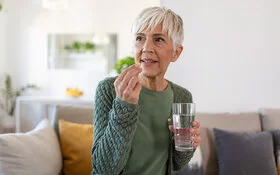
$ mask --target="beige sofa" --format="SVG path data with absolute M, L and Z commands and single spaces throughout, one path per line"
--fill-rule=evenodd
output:
M 31 166 L 35 164 L 39 164 L 47 170 L 55 168 L 50 166 L 55 166 L 57 168 L 62 170 L 65 162 L 71 158 L 60 155 L 61 148 L 61 144 L 58 121 L 61 119 L 77 124 L 87 124 L 92 125 L 93 121 L 93 108 L 74 107 L 64 106 L 62 107 L 57 107 L 53 116 L 50 120 L 51 125 L 50 128 L 36 129 L 26 134 L 11 134 L 4 136 L 0 136 L 0 146 L 2 150 L 10 150 L 10 152 L 6 152 L 0 153 L 0 164 L 6 166 L 6 170 L 9 170 L 9 166 L 16 167 L 19 169 L 13 174 L 18 174 L 18 173 L 31 175 L 31 170 L 35 174 L 42 174 L 42 169 L 38 169 L 36 173 L 34 168 L 25 166 L 29 166 L 28 159 L 33 161 Z M 256 132 L 280 129 L 280 109 L 262 109 L 256 112 L 242 113 L 197 113 L 196 118 L 201 124 L 201 133 L 202 141 L 199 148 L 196 151 L 195 156 L 187 166 L 183 170 L 173 173 L 180 175 L 184 174 L 191 175 L 219 175 L 219 167 L 215 137 L 213 132 L 213 128 L 218 128 L 230 131 L 243 132 Z M 189 166 L 196 163 L 197 155 L 201 156 L 200 171 L 189 171 Z M 90 141 L 87 141 L 86 149 L 76 150 L 76 152 L 83 153 L 90 159 L 90 148 L 92 144 Z M 70 134 L 76 133 L 76 136 L 82 136 L 79 131 L 70 130 Z M 33 148 L 36 148 L 41 145 L 36 151 L 31 150 L 29 145 L 34 143 Z M 10 156 L 16 158 L 16 164 L 11 162 Z M 82 140 L 76 142 L 76 146 L 83 145 Z M 52 165 L 45 160 L 41 157 L 47 157 L 50 162 L 54 162 Z M 23 164 L 27 173 L 22 173 L 21 168 Z M 87 162 L 88 169 L 91 169 L 91 162 Z M 16 143 L 22 145 L 20 146 L 10 147 Z M 4 166 L 0 167 L 0 173 L 5 174 L 1 169 Z M 18 160 L 20 157 L 22 160 L 19 165 Z M 55 139 L 55 131 L 58 137 Z M 25 153 L 20 156 L 19 158 L 19 153 Z M 1 157 L 3 154 L 6 158 Z M 88 132 L 92 134 L 90 129 Z M 24 148 L 25 152 L 21 152 Z M 45 151 L 48 147 L 48 152 Z M 15 150 L 18 153 L 15 155 Z M 27 138 L 29 141 L 27 144 Z M 71 167 L 77 167 L 69 165 Z M 30 157 L 30 155 L 35 157 Z
M 213 132 L 213 128 L 218 128 L 230 131 L 245 132 L 257 132 L 269 130 L 273 130 L 280 129 L 280 109 L 261 109 L 257 112 L 237 113 L 197 113 L 196 120 L 200 121 L 201 125 L 201 133 L 202 141 L 200 145 L 202 159 L 202 163 L 203 171 L 200 171 L 200 174 L 211 175 L 219 175 L 219 170 L 218 161 L 216 148 L 215 137 Z M 93 119 L 93 109 L 64 107 L 65 108 L 58 108 L 55 119 L 52 123 L 56 126 L 59 119 L 69 120 L 67 121 L 82 123 L 92 123 Z M 177 174 L 187 174 L 183 171 L 177 172 Z
M 92 169 L 91 166 L 91 149 L 93 141 L 93 108 L 73 107 L 57 107 L 53 116 L 49 119 L 44 119 L 39 122 L 36 127 L 29 131 L 24 133 L 12 133 L 0 134 L 0 175 L 56 175 L 60 174 L 75 175 L 89 175 Z M 61 119 L 67 120 L 65 121 L 59 119 Z
M 219 175 L 219 170 L 217 154 L 215 137 L 213 132 L 213 128 L 218 128 L 230 131 L 245 132 L 251 132 L 270 131 L 280 129 L 280 109 L 261 109 L 257 112 L 243 113 L 197 113 L 196 118 L 201 124 L 201 133 L 202 141 L 200 145 L 201 149 L 202 156 L 203 174 L 210 175 Z
M 58 137 L 62 154 L 62 166 L 60 175 L 65 175 L 86 174 L 90 174 L 91 168 L 91 153 L 92 141 L 87 137 L 93 137 L 93 128 L 92 131 L 88 131 L 89 129 L 88 124 L 93 125 L 93 108 L 85 107 L 59 106 L 55 108 L 54 116 L 51 119 L 51 124 L 55 131 Z M 62 120 L 76 124 L 76 126 L 71 124 L 72 126 L 62 130 L 59 126 L 59 120 Z M 72 138 L 67 139 L 67 137 L 71 137 L 71 133 L 66 136 L 64 136 L 68 134 L 62 134 L 62 132 L 66 133 L 68 129 L 68 132 L 78 132 L 78 134 L 73 134 L 73 141 Z M 63 147 L 63 141 L 65 146 L 65 144 L 69 143 L 76 143 L 72 146 Z M 80 134 L 81 139 L 79 143 L 74 142 Z M 84 158 L 77 158 L 77 155 L 83 155 Z M 82 150 L 76 150 L 81 147 L 84 149 Z M 86 146 L 81 146 L 83 144 L 89 144 Z M 78 162 L 83 162 L 83 165 L 82 165 Z M 65 138 L 61 138 L 62 135 Z M 85 169 L 85 164 L 87 166 Z

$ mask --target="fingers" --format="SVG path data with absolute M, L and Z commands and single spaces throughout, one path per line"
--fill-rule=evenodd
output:
M 125 83 L 127 84 L 130 78 L 130 77 L 138 75 L 141 71 L 141 67 L 140 69 L 137 65 L 133 65 L 129 67 L 122 72 L 121 73 L 116 80 L 114 84 L 119 84 L 124 81 L 126 81 Z
M 193 135 L 195 136 L 191 136 L 191 138 L 190 138 L 193 143 L 193 147 L 196 148 L 198 147 L 201 141 L 201 139 L 200 135 Z
M 139 95 L 142 87 L 141 86 L 138 76 L 139 74 L 142 70 L 138 65 L 132 65 L 121 73 L 115 81 L 114 84 L 115 89 L 117 97 L 123 101 L 134 104 L 138 103 Z
M 189 130 L 190 132 L 190 139 L 193 143 L 193 147 L 196 148 L 198 147 L 201 141 L 200 132 L 200 123 L 196 121 L 195 120 L 192 124 L 193 126 L 194 127 Z M 174 132 L 174 128 L 173 125 L 170 125 L 168 126 L 170 131 L 173 132 Z
M 174 132 L 174 128 L 173 125 L 169 125 L 169 130 L 172 132 Z
M 192 123 L 193 127 L 194 128 L 190 129 L 191 137 L 190 139 L 192 140 L 194 148 L 197 148 L 199 145 L 201 141 L 200 132 L 200 123 L 197 121 L 195 121 Z
M 127 86 L 122 90 L 121 89 L 122 93 L 122 97 L 125 99 L 130 99 L 131 96 L 136 95 L 134 96 L 139 96 L 140 91 L 142 87 L 140 83 L 139 84 L 139 80 L 138 77 L 134 76 L 130 79 L 130 80 Z M 134 95 L 133 93 L 134 91 Z
M 194 121 L 193 120 L 192 125 L 194 128 L 199 128 L 200 127 L 200 123 L 198 121 Z
M 141 91 L 142 87 L 140 83 L 138 82 L 135 87 L 134 90 L 134 91 L 139 92 Z
M 199 145 L 199 143 L 194 143 L 193 146 L 195 150 Z
M 119 84 L 124 88 L 128 87 L 127 88 L 127 90 L 133 90 L 138 82 L 139 82 L 138 74 L 139 76 L 139 74 L 142 70 L 141 68 L 135 67 L 136 68 L 132 69 L 126 73 L 122 80 Z
M 193 137 L 192 135 L 190 139 L 195 143 L 199 143 L 201 140 L 200 135 L 193 135 Z
M 192 135 L 200 135 L 200 128 L 194 128 L 190 129 L 191 136 Z
M 133 89 L 137 86 L 136 85 L 139 81 L 138 77 L 134 76 L 132 76 L 129 81 L 126 89 L 128 90 L 126 91 L 130 91 L 128 92 L 135 90 Z

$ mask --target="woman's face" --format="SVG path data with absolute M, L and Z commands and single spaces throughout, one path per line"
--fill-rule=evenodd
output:
M 135 60 L 138 64 L 140 61 L 142 70 L 142 75 L 149 78 L 163 77 L 168 67 L 169 63 L 177 60 L 182 51 L 183 47 L 178 45 L 176 49 L 174 49 L 172 40 L 169 38 L 167 33 L 162 31 L 162 26 L 158 24 L 155 28 L 151 29 L 147 29 L 135 35 L 135 44 L 134 46 Z

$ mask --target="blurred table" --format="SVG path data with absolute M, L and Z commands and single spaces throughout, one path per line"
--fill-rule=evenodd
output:
M 48 115 L 48 107 L 54 107 L 58 105 L 71 106 L 79 106 L 92 107 L 93 105 L 93 98 L 91 99 L 87 99 L 82 97 L 78 98 L 64 97 L 60 97 L 42 96 L 19 96 L 16 101 L 15 122 L 15 131 L 17 132 L 21 132 L 20 128 L 21 120 L 21 106 L 22 104 L 33 103 L 38 103 L 42 105 L 45 105 L 45 111 L 47 117 Z

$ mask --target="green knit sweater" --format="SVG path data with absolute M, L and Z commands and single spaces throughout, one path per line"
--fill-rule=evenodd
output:
M 139 106 L 137 105 L 129 104 L 118 99 L 115 92 L 114 85 L 113 86 L 116 77 L 111 77 L 105 79 L 98 84 L 96 91 L 94 107 L 94 143 L 92 149 L 92 156 L 93 174 L 108 175 L 120 175 L 128 160 L 131 149 L 131 145 L 136 128 L 139 114 Z M 180 152 L 175 150 L 174 143 L 172 139 L 173 133 L 170 131 L 170 138 L 168 174 L 171 174 L 173 170 L 177 171 L 187 164 L 193 155 L 193 151 L 189 152 Z M 189 91 L 171 82 L 169 82 L 173 91 L 174 97 L 173 103 L 187 103 L 192 102 L 192 97 Z M 171 119 L 169 124 L 172 124 L 172 117 Z

